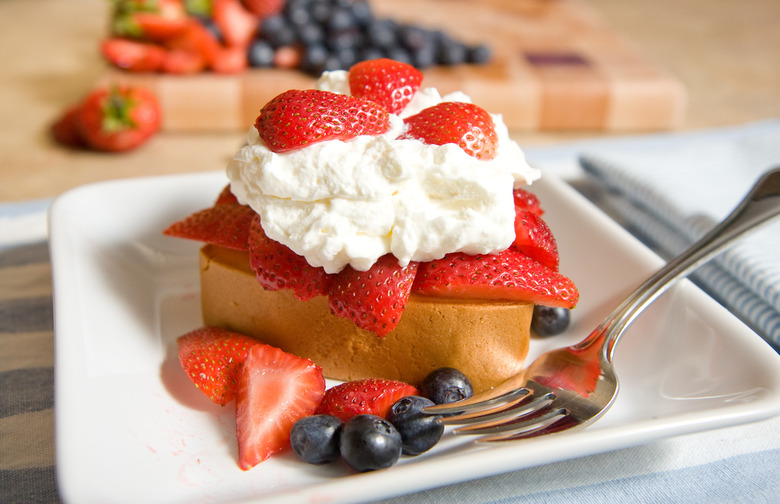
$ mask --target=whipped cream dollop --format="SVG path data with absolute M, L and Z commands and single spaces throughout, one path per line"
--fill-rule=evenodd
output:
M 361 136 L 345 141 L 335 140 L 316 143 L 294 151 L 275 153 L 268 149 L 253 126 L 248 133 L 246 145 L 237 152 L 227 169 L 232 191 L 241 203 L 250 205 L 260 216 L 262 226 L 268 237 L 284 244 L 315 266 L 321 266 L 329 273 L 336 273 L 348 265 L 358 270 L 367 270 L 381 256 L 391 252 L 403 266 L 412 261 L 431 261 L 453 251 L 474 254 L 494 253 L 505 250 L 515 238 L 513 189 L 531 183 L 540 177 L 539 171 L 528 164 L 520 147 L 511 139 L 501 116 L 491 114 L 498 138 L 497 154 L 491 161 L 479 160 L 467 154 L 455 144 L 429 145 L 413 139 L 398 139 L 404 129 L 404 118 L 443 101 L 471 101 L 464 93 L 455 93 L 442 97 L 435 88 L 419 89 L 412 101 L 400 115 L 390 114 L 390 131 L 378 136 Z M 317 85 L 318 89 L 349 94 L 347 71 L 324 73 Z

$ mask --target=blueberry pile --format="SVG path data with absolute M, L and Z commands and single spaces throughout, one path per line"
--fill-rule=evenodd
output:
M 492 57 L 489 48 L 483 44 L 472 45 L 462 42 L 442 31 L 374 16 L 368 0 L 287 0 L 282 13 L 260 20 L 259 34 L 248 49 L 249 65 L 255 67 L 268 67 L 279 66 L 278 55 L 280 51 L 293 48 L 298 56 L 292 66 L 317 77 L 324 71 L 349 68 L 359 61 L 381 58 L 388 58 L 407 63 L 421 69 L 437 65 L 454 65 L 466 63 L 484 64 Z
M 431 449 L 442 437 L 444 429 L 437 416 L 423 413 L 425 407 L 470 397 L 474 391 L 467 378 L 460 372 L 451 368 L 442 368 L 433 372 L 425 380 L 430 397 L 412 396 L 403 397 L 394 403 L 385 419 L 375 415 L 365 414 L 352 417 L 346 423 L 332 415 L 315 415 L 302 418 L 295 423 L 290 433 L 290 443 L 293 450 L 300 459 L 311 464 L 325 464 L 341 458 L 356 471 L 363 472 L 386 468 L 396 463 L 402 455 L 416 456 Z

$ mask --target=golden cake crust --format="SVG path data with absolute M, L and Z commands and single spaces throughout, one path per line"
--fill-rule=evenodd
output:
M 491 302 L 437 298 L 412 294 L 397 327 L 384 338 L 358 328 L 349 320 L 331 315 L 325 295 L 306 301 L 297 301 L 290 290 L 266 291 L 256 280 L 249 266 L 248 253 L 207 245 L 200 252 L 200 274 L 203 317 L 205 325 L 222 327 L 251 335 L 266 343 L 311 360 L 322 367 L 326 377 L 342 380 L 376 377 L 400 380 L 416 385 L 432 370 L 445 366 L 455 367 L 468 375 L 477 392 L 494 386 L 520 371 L 528 351 L 533 303 Z

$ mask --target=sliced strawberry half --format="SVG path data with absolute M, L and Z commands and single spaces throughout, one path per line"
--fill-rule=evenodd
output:
M 529 211 L 541 217 L 544 213 L 539 200 L 535 194 L 527 190 L 520 188 L 515 188 L 513 192 L 514 203 L 516 212 L 520 210 Z
M 219 29 L 223 39 L 228 46 L 232 46 L 246 48 L 255 35 L 258 27 L 258 18 L 243 5 L 240 0 L 213 0 L 213 20 Z
M 329 306 L 332 314 L 349 319 L 362 329 L 376 333 L 380 337 L 385 336 L 397 326 L 410 295 L 418 264 L 413 262 L 403 267 L 399 265 L 397 260 L 393 255 L 389 254 L 382 257 L 367 271 L 360 271 L 348 266 L 331 278 L 329 297 Z
M 325 295 L 328 291 L 328 286 L 331 276 L 327 274 L 323 268 L 311 266 L 304 257 L 300 256 L 284 245 L 267 237 L 261 225 L 259 216 L 255 216 L 251 223 L 249 233 L 249 241 L 250 265 L 259 283 L 268 290 L 291 289 L 296 298 L 303 301 L 308 300 L 318 295 Z
M 178 75 L 189 75 L 201 72 L 206 68 L 206 61 L 202 54 L 196 51 L 187 49 L 174 49 L 167 50 L 165 59 L 161 69 L 163 73 Z
M 297 149 L 326 140 L 346 140 L 361 135 L 379 135 L 389 130 L 389 114 L 386 109 L 372 101 L 320 90 L 308 89 L 306 90 L 289 90 L 275 97 L 263 107 L 255 124 L 260 136 L 271 150 L 278 153 Z
M 161 13 L 147 12 L 138 12 L 133 14 L 134 21 L 139 28 L 144 39 L 156 41 L 162 41 L 181 34 L 186 29 L 189 22 L 191 21 L 182 8 L 181 12 L 166 11 Z
M 238 378 L 240 372 L 250 347 L 259 342 L 255 339 L 245 335 L 214 327 L 203 327 L 179 337 L 177 341 L 179 361 L 186 374 L 196 386 L 200 390 L 214 402 L 223 406 L 235 398 Z
M 237 199 L 235 195 L 231 191 L 230 183 L 223 188 L 215 202 L 215 205 L 230 204 L 239 204 Z
M 414 67 L 408 64 L 390 59 L 383 58 L 359 62 L 350 68 L 348 78 L 351 96 L 368 99 L 380 104 L 392 113 L 397 114 L 401 112 L 412 99 L 418 90 L 424 75 Z
M 428 144 L 441 145 L 452 143 L 456 144 L 468 154 L 482 160 L 489 160 L 495 158 L 498 140 L 493 120 L 489 113 L 477 105 L 459 102 L 442 102 L 405 119 L 407 129 L 402 138 L 415 138 Z
M 572 281 L 560 273 L 550 269 L 512 247 L 498 254 L 472 255 L 461 253 L 449 254 L 442 259 L 424 263 L 420 263 L 414 285 L 415 292 L 422 294 L 443 297 L 522 301 L 549 306 L 574 307 L 579 299 L 579 293 Z
M 285 0 L 241 0 L 244 7 L 255 15 L 260 20 L 261 20 L 279 13 L 283 10 L 285 4 Z
M 301 358 L 265 344 L 260 343 L 251 347 L 238 378 L 236 405 L 236 427 L 238 446 L 238 461 L 240 469 L 247 470 L 289 447 L 290 430 L 296 421 L 315 412 L 325 393 L 325 381 L 321 368 L 308 359 Z
M 196 53 L 200 55 L 207 66 L 210 67 L 217 61 L 222 47 L 216 37 L 203 24 L 193 19 L 188 24 L 185 30 L 164 42 L 165 49 L 173 50 L 177 50 Z
M 539 216 L 531 211 L 517 210 L 514 224 L 516 236 L 513 245 L 515 248 L 551 269 L 557 271 L 559 267 L 559 255 L 556 241 L 552 232 L 544 220 Z
M 222 204 L 207 208 L 197 212 L 173 224 L 163 231 L 165 235 L 175 237 L 190 239 L 238 250 L 249 250 L 249 234 L 251 222 L 257 214 L 247 205 L 229 204 Z
M 317 410 L 317 414 L 327 414 L 335 416 L 345 421 L 359 414 L 373 414 L 384 418 L 393 404 L 398 400 L 409 395 L 419 395 L 418 389 L 411 385 L 404 382 L 377 378 L 372 378 L 346 382 L 335 386 L 327 390 L 320 405 Z
M 161 70 L 166 58 L 166 50 L 154 43 L 137 41 L 120 38 L 110 38 L 101 42 L 101 51 L 104 57 L 113 65 L 121 69 L 132 72 L 155 72 Z

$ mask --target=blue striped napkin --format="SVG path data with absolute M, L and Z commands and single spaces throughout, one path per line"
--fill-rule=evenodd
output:
M 46 214 L 49 201 L 33 201 L 24 203 L 0 205 L 0 503 L 59 503 L 55 472 L 54 441 L 54 349 L 51 274 L 48 247 Z
M 763 172 L 775 166 L 780 166 L 780 122 L 768 121 L 737 128 L 720 130 L 707 135 L 699 134 L 651 137 L 640 143 L 619 146 L 611 145 L 596 146 L 581 153 L 580 162 L 583 169 L 609 190 L 602 200 L 624 225 L 664 257 L 672 257 L 697 240 L 733 209 Z M 772 222 L 695 272 L 692 279 L 776 347 L 780 345 L 780 222 Z

